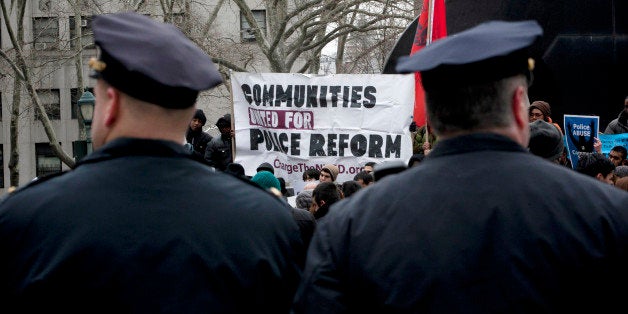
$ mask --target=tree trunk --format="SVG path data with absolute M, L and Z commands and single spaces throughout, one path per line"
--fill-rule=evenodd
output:
M 10 123 L 10 154 L 8 166 L 9 170 L 9 186 L 19 186 L 19 178 L 20 174 L 19 167 L 19 149 L 18 145 L 19 127 L 18 127 L 20 107 L 21 97 L 21 86 L 22 88 L 21 80 L 16 76 L 14 79 L 13 97 L 12 101 Z

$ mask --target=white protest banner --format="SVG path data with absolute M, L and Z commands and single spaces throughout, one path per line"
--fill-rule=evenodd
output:
M 255 175 L 257 166 L 264 162 L 270 163 L 275 169 L 275 176 L 284 178 L 297 192 L 303 188 L 302 175 L 307 168 L 314 167 L 319 169 L 326 164 L 336 164 L 339 168 L 338 182 L 352 180 L 354 175 L 362 170 L 362 166 L 368 161 L 399 160 L 406 162 L 412 155 L 412 143 L 409 131 L 414 101 L 414 75 L 373 74 L 312 76 L 292 73 L 248 73 L 234 72 L 231 76 L 234 110 L 234 120 L 236 149 L 234 162 L 241 164 L 247 175 Z

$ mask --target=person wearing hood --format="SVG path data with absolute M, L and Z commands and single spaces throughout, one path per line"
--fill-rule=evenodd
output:
M 617 134 L 628 133 L 628 96 L 626 96 L 624 100 L 624 109 L 620 113 L 618 117 L 610 122 L 605 129 L 604 134 Z
M 223 171 L 226 169 L 227 165 L 233 162 L 232 155 L 232 141 L 233 133 L 231 125 L 231 114 L 226 114 L 219 118 L 216 124 L 220 132 L 220 136 L 212 139 L 207 146 L 204 157 L 207 162 L 216 169 Z
M 205 152 L 206 148 L 208 144 L 212 139 L 211 135 L 203 131 L 203 127 L 206 123 L 207 119 L 202 109 L 196 109 L 195 113 L 189 125 L 188 129 L 186 133 L 186 142 L 190 144 L 194 152 L 203 156 Z

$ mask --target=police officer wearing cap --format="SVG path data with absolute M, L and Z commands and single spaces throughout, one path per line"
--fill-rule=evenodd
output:
M 526 149 L 529 135 L 527 94 L 532 64 L 526 51 L 543 32 L 535 21 L 506 22 L 492 21 L 437 41 L 397 64 L 398 72 L 420 72 L 425 90 L 428 117 L 439 141 L 420 165 L 383 179 L 369 189 L 369 193 L 360 193 L 333 205 L 325 219 L 319 223 L 309 248 L 303 279 L 295 300 L 295 313 L 534 313 L 607 312 L 625 307 L 628 273 L 628 193 L 604 184 L 531 154 Z
M 10 309 L 24 313 L 45 312 L 167 313 L 250 312 L 283 313 L 288 311 L 301 274 L 297 253 L 302 247 L 299 231 L 286 205 L 269 193 L 227 174 L 217 173 L 210 167 L 194 159 L 181 143 L 195 110 L 194 106 L 198 93 L 221 83 L 221 77 L 208 56 L 174 27 L 135 13 L 97 15 L 92 23 L 96 45 L 100 48 L 100 57 L 90 62 L 97 80 L 95 90 L 96 101 L 92 132 L 95 151 L 81 161 L 75 169 L 65 174 L 36 182 L 18 190 L 1 201 L 0 210 L 0 303 L 4 311 Z

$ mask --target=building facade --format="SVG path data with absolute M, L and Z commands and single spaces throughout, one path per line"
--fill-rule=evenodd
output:
M 167 20 L 180 27 L 186 34 L 204 31 L 208 38 L 219 38 L 225 42 L 234 42 L 234 46 L 212 45 L 212 39 L 200 44 L 211 55 L 222 53 L 246 53 L 246 68 L 256 72 L 270 71 L 254 42 L 254 37 L 248 24 L 232 1 L 227 1 L 217 10 L 216 6 L 219 1 L 211 0 L 196 2 L 182 1 L 165 14 L 158 1 L 84 1 L 80 8 L 70 7 L 69 1 L 53 0 L 27 0 L 23 23 L 24 39 L 22 50 L 29 68 L 29 73 L 40 102 L 45 108 L 56 137 L 66 154 L 77 159 L 84 155 L 86 134 L 80 122 L 77 102 L 80 97 L 76 60 L 78 50 L 82 51 L 82 84 L 88 91 L 96 82 L 88 76 L 89 69 L 86 65 L 89 58 L 96 56 L 97 50 L 92 43 L 91 20 L 93 15 L 110 12 L 133 11 L 148 15 L 159 20 Z M 31 98 L 22 85 L 17 123 L 17 144 L 19 156 L 19 186 L 24 185 L 37 177 L 70 169 L 53 152 L 49 144 L 49 139 Z M 0 194 L 6 192 L 10 184 L 9 162 L 11 151 L 11 118 L 14 105 L 14 81 L 15 73 L 9 63 L 0 58 L 0 158 L 3 167 L 0 176 Z M 232 111 L 228 87 L 222 86 L 210 92 L 200 93 L 197 106 L 205 111 L 208 121 L 205 128 L 212 135 L 218 134 L 213 123 L 221 116 Z M 8 29 L 0 16 L 0 49 L 11 59 L 15 54 L 9 31 L 15 33 L 15 29 Z M 264 32 L 267 24 L 266 11 L 260 2 L 249 1 L 253 14 Z M 215 13 L 215 19 L 210 27 L 205 27 L 197 21 L 206 20 Z M 80 25 L 82 35 L 80 43 L 83 49 L 76 48 L 77 25 Z M 16 25 L 16 14 L 12 11 L 10 25 Z M 81 21 L 76 24 L 75 17 L 78 9 L 81 13 Z

